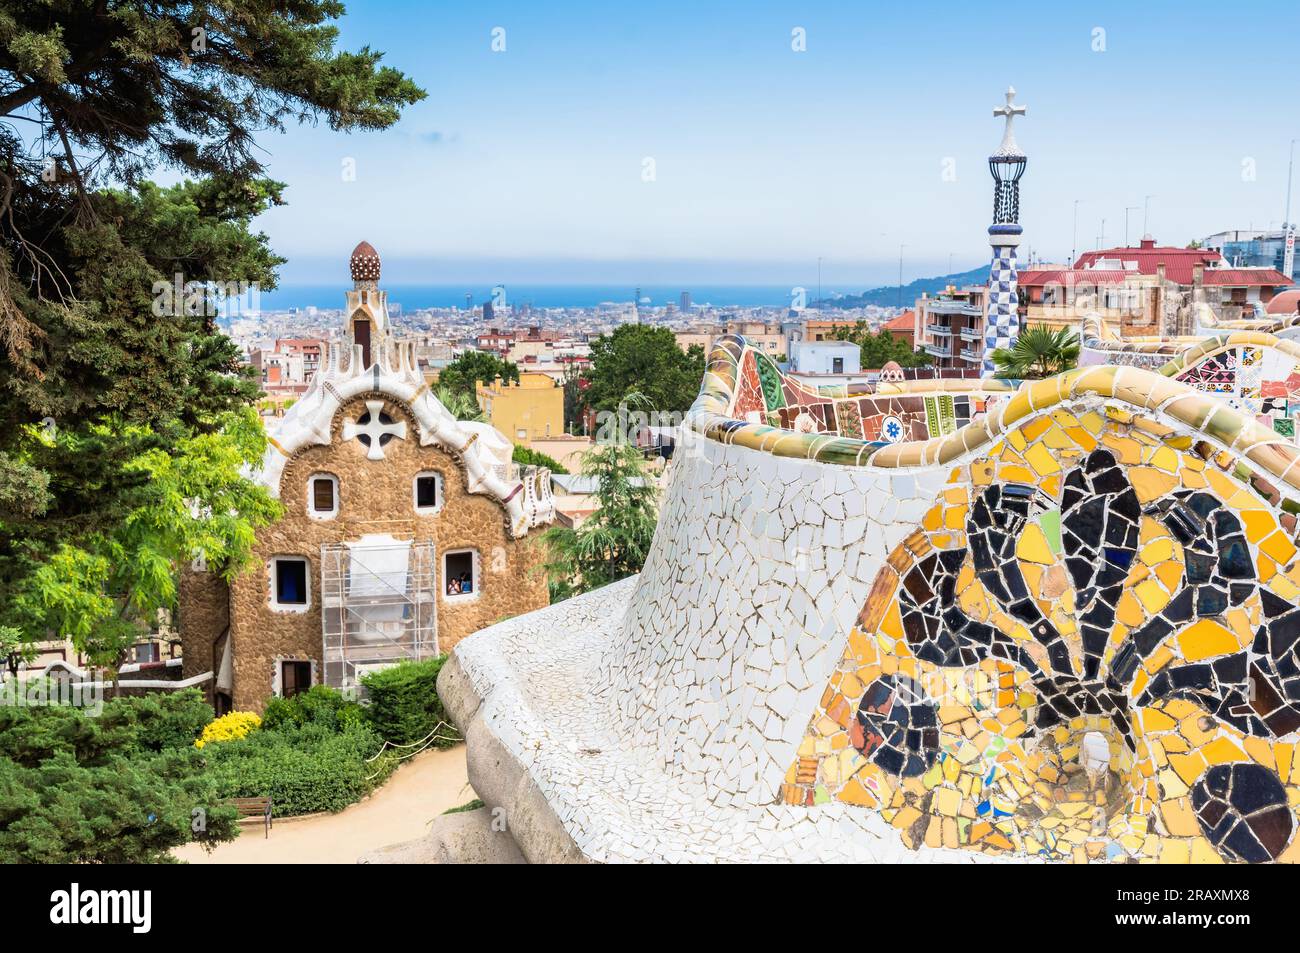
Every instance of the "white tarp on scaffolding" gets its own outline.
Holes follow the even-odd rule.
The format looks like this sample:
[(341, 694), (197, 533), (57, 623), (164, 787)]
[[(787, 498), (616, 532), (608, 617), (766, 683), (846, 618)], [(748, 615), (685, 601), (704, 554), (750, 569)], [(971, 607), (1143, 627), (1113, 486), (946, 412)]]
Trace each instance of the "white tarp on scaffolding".
[(347, 595), (350, 609), (355, 613), (354, 637), (364, 642), (377, 641), (387, 637), (391, 623), (400, 622), (407, 614), (407, 584), (411, 545), (410, 541), (400, 541), (387, 534), (372, 534), (346, 544), (349, 550)]
[(400, 540), (389, 534), (374, 534), (350, 542), (326, 543), (321, 550), (322, 637), (325, 684), (340, 688), (356, 687), (361, 672), (406, 659), (423, 659), (437, 655), (435, 571), (434, 547), (431, 540)]

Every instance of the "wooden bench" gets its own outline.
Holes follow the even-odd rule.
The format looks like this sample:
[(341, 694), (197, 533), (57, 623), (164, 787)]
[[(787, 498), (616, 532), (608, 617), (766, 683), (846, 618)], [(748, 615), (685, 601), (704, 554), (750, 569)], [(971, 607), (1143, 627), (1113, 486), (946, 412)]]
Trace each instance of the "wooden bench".
[(260, 817), (264, 818), (265, 836), (269, 839), (269, 831), (272, 825), (272, 799), (268, 797), (246, 797), (242, 798), (233, 798), (232, 802), (237, 809), (240, 818), (249, 818)]

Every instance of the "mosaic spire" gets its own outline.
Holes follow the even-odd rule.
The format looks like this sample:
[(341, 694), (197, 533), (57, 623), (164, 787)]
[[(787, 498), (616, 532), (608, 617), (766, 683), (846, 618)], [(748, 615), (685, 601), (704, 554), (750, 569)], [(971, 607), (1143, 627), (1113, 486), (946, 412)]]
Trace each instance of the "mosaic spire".
[(992, 257), (986, 310), (982, 372), (985, 377), (994, 376), (993, 350), (1014, 347), (1019, 331), (1016, 252), (1022, 230), (1019, 221), (1019, 183), (1027, 164), (1027, 158), (1015, 140), (1013, 126), (1014, 117), (1026, 114), (1026, 107), (1014, 103), (1015, 89), (1008, 87), (1005, 104), (994, 109), (994, 115), (1005, 119), (1004, 135), (998, 150), (989, 157), (989, 167), (995, 184), (994, 195), (993, 223), (989, 229)]

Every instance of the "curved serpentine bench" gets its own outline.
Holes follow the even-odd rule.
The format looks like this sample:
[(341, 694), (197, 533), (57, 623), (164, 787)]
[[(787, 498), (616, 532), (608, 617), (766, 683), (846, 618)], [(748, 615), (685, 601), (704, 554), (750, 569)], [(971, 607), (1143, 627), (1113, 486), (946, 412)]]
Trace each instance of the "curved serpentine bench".
[[(487, 805), (500, 808), (529, 860), (1161, 861), (1293, 859), (1300, 765), (1293, 764), (1300, 701), (1300, 575), (1294, 514), (1300, 510), (1300, 449), (1211, 397), (1167, 376), (1132, 367), (1094, 367), (1023, 385), (988, 386), (989, 401), (965, 426), (929, 440), (893, 443), (840, 436), (833, 423), (853, 418), (761, 379), (743, 338), (718, 341), (676, 452), (652, 550), (641, 575), (481, 631), (458, 644), (439, 681), (439, 692), (467, 737), (471, 781)], [(820, 432), (795, 432), (770, 425), (785, 400), (819, 423)], [(873, 400), (871, 395), (826, 395), (827, 402)]]

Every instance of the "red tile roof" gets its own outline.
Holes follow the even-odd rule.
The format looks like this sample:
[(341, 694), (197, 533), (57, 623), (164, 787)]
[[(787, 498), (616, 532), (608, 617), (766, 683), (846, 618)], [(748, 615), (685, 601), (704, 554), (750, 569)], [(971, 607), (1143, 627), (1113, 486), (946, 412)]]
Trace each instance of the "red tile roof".
[(915, 326), (915, 316), (913, 310), (908, 310), (883, 325), (884, 328), (890, 330), (913, 330)]
[[(1151, 270), (1125, 271), (1109, 269), (1044, 269), (1019, 272), (1017, 280), (1021, 286), (1034, 287), (1052, 283), (1064, 285), (1097, 284), (1121, 284), (1126, 278), (1158, 274), (1154, 266)], [(1258, 268), (1250, 269), (1210, 268), (1206, 267), (1203, 282), (1206, 286), (1253, 287), (1281, 287), (1291, 285), (1292, 281), (1276, 270)], [(1193, 282), (1193, 260), (1187, 259), (1181, 262), (1166, 262), (1166, 279), (1177, 284), (1190, 286)]]
[(1095, 285), (1101, 283), (1121, 283), (1135, 273), (1111, 270), (1057, 269), (1036, 269), (1019, 272), (1017, 279), (1019, 286), (1034, 287), (1054, 283), (1065, 285), (1072, 284), (1076, 286), (1085, 283)]
[(1204, 281), (1206, 285), (1247, 286), (1284, 286), (1294, 284), (1280, 272), (1273, 269), (1254, 268), (1252, 269), (1206, 269)]
[(1169, 268), (1187, 268), (1189, 274), (1192, 265), (1199, 262), (1208, 267), (1222, 260), (1219, 253), (1208, 249), (1193, 249), (1170, 246), (1157, 246), (1153, 244), (1136, 247), (1120, 247), (1082, 253), (1074, 264), (1074, 268), (1087, 268), (1102, 259), (1116, 259), (1128, 262), (1137, 262), (1138, 270), (1145, 274), (1156, 274), (1157, 266), (1163, 262)]
[[(1076, 270), (1085, 270), (1102, 260), (1117, 260), (1127, 263), (1135, 263), (1138, 273), (1156, 276), (1160, 265), (1164, 264), (1166, 280), (1183, 285), (1192, 285), (1194, 265), (1205, 265), (1205, 284), (1219, 286), (1285, 286), (1293, 283), (1273, 269), (1235, 269), (1214, 267), (1223, 263), (1222, 256), (1218, 252), (1207, 249), (1194, 249), (1169, 246), (1156, 246), (1152, 241), (1144, 241), (1139, 247), (1121, 247), (1082, 253), (1074, 264)], [(1084, 280), (1076, 276), (1075, 281)]]

